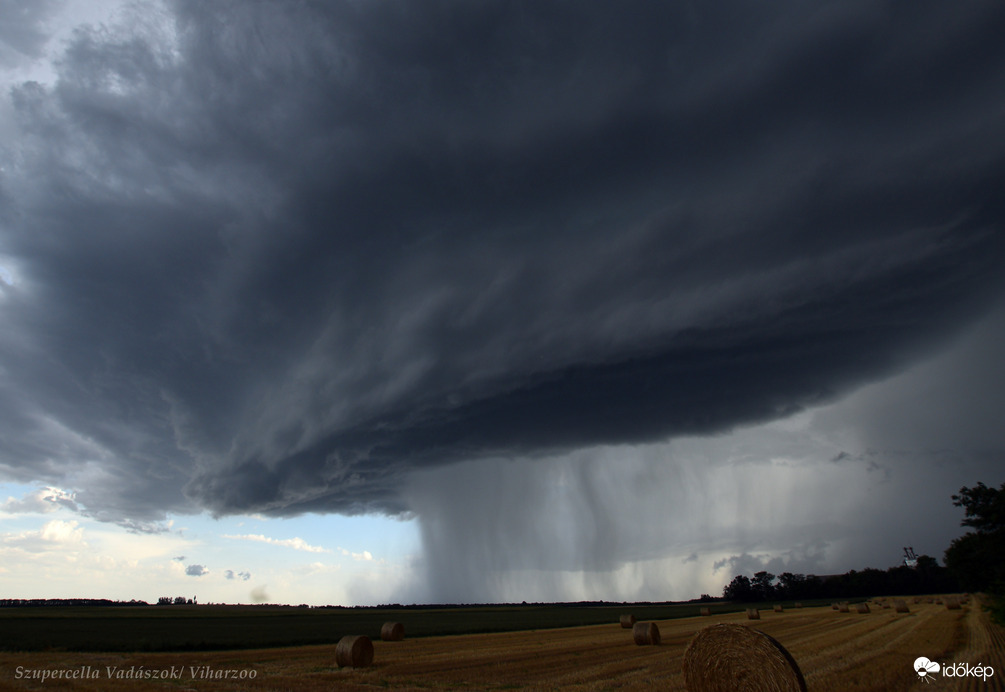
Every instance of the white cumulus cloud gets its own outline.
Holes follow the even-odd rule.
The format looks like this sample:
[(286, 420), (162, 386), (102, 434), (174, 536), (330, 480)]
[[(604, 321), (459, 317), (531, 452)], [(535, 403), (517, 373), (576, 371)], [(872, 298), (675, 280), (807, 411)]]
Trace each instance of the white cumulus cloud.
[(302, 539), (298, 537), (287, 539), (277, 539), (258, 534), (245, 534), (243, 535), (222, 535), (223, 538), (238, 540), (245, 540), (259, 542), (286, 547), (307, 552), (319, 553), (326, 552), (332, 552), (328, 549), (317, 546), (312, 546)]

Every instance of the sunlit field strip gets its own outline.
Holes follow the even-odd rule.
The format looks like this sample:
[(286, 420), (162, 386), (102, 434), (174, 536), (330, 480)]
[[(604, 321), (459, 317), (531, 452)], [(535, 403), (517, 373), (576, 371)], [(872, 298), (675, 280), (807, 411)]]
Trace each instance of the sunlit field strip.
[[(630, 631), (613, 624), (548, 630), (407, 639), (401, 642), (376, 642), (373, 666), (359, 670), (335, 668), (332, 645), (206, 653), (116, 654), (58, 653), (0, 654), (0, 689), (161, 690), (165, 689), (256, 690), (436, 690), (566, 689), (571, 690), (633, 689), (683, 690), (682, 659), (688, 641), (699, 629), (717, 622), (733, 622), (756, 627), (781, 641), (800, 664), (811, 692), (846, 690), (882, 691), (917, 690), (920, 682), (910, 666), (919, 655), (935, 660), (1000, 665), (999, 674), (1005, 674), (1005, 636), (974, 603), (955, 612), (936, 604), (912, 605), (909, 615), (876, 608), (870, 614), (840, 613), (824, 607), (761, 613), (762, 620), (749, 622), (742, 613), (657, 621), (664, 639), (661, 647), (634, 646)], [(162, 669), (180, 665), (187, 669), (183, 680), (144, 682), (102, 679), (68, 682), (48, 681), (43, 685), (13, 679), (18, 665), (28, 668), (61, 668), (117, 666)], [(190, 678), (188, 666), (208, 666), (214, 670), (240, 669), (256, 671), (254, 680), (218, 681)], [(940, 678), (939, 690), (997, 690), (999, 679), (975, 684)]]

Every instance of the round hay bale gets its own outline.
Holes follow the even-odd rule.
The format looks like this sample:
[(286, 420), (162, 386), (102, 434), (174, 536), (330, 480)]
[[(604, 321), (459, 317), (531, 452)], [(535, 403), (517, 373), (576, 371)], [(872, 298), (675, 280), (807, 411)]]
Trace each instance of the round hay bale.
[(382, 641), (400, 641), (404, 639), (404, 627), (402, 623), (398, 622), (385, 622), (382, 626), (380, 636)]
[(913, 602), (914, 600), (914, 604), (920, 604), (922, 601), (923, 600), (919, 597), (914, 597)]
[(832, 604), (832, 610), (836, 610), (835, 611), (839, 610), (839, 605), (837, 604)]
[(775, 604), (774, 607), (774, 612), (780, 613), (785, 611), (784, 610), (783, 605), (779, 604)]
[(839, 603), (838, 608), (839, 612), (846, 613), (850, 612), (848, 603)]
[(733, 692), (740, 690), (755, 692), (806, 692), (805, 681), (797, 663), (781, 644), (765, 633), (737, 624), (722, 623), (705, 628), (693, 637), (684, 654), (683, 669), (687, 691), (692, 692)]
[(796, 602), (793, 606), (797, 609), (801, 609), (803, 606), (804, 605), (800, 602)]
[(366, 635), (346, 635), (341, 638), (336, 647), (336, 662), (339, 667), (351, 667), (358, 668), (367, 667), (372, 663), (374, 652), (371, 640)]
[(866, 614), (870, 612), (869, 604), (863, 602), (856, 604), (856, 612), (860, 614)]
[(636, 624), (636, 619), (634, 615), (629, 614), (625, 615), (620, 615), (620, 627), (627, 629), (631, 628)]
[(950, 610), (956, 610), (961, 609), (961, 605), (958, 599), (954, 597), (946, 597), (945, 602), (946, 608)]
[(640, 622), (633, 625), (633, 640), (638, 645), (660, 645), (661, 641), (661, 636), (658, 628), (655, 623)]
[(709, 607), (701, 607), (700, 610), (700, 615), (703, 616), (709, 616), (711, 615), (711, 611)]
[(903, 600), (896, 600), (894, 603), (894, 609), (896, 613), (909, 613), (910, 611), (907, 603)]
[(746, 611), (747, 618), (750, 620), (759, 620), (760, 618), (758, 609), (754, 608), (748, 608)]

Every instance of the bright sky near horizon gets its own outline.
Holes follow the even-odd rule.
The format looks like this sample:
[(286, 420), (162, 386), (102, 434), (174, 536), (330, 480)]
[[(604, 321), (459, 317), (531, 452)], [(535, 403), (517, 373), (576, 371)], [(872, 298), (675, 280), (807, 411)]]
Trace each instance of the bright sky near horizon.
[(0, 0), (0, 597), (141, 598), (184, 595), (204, 602), (375, 603), (686, 599), (720, 591), (734, 574), (765, 570), (823, 574), (896, 565), (903, 545), (937, 558), (962, 530), (950, 497), (960, 486), (1004, 481), (1005, 209), (1000, 192), (1005, 173), (1005, 6), (998, 2), (728, 2), (713, 9), (686, 3), (409, 3), (152, 0)]

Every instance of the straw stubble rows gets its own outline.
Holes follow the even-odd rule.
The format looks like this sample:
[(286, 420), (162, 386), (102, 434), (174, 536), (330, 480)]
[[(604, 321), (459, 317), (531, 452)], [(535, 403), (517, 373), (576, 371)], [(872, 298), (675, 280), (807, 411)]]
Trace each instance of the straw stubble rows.
[[(374, 661), (368, 668), (336, 668), (333, 645), (250, 651), (188, 654), (3, 654), (0, 658), (0, 689), (24, 689), (32, 686), (16, 684), (9, 673), (14, 666), (137, 665), (162, 668), (173, 665), (208, 665), (214, 668), (255, 667), (257, 676), (239, 683), (199, 681), (198, 689), (325, 690), (335, 687), (341, 690), (518, 689), (561, 689), (576, 690), (635, 689), (684, 690), (683, 655), (690, 640), (700, 629), (719, 622), (737, 623), (763, 631), (786, 647), (803, 672), (808, 689), (820, 692), (835, 690), (892, 691), (917, 689), (918, 679), (910, 666), (919, 655), (938, 661), (1005, 662), (1005, 637), (975, 605), (956, 611), (934, 604), (922, 604), (901, 615), (888, 608), (868, 614), (843, 613), (824, 607), (764, 613), (758, 622), (748, 622), (745, 613), (657, 621), (662, 640), (660, 646), (635, 646), (631, 631), (621, 628), (614, 612), (611, 625), (505, 633), (409, 639), (394, 642), (374, 641)], [(76, 685), (73, 689), (184, 689), (184, 685), (119, 683), (103, 680)], [(943, 680), (943, 689), (956, 689)], [(44, 689), (60, 689), (49, 682)]]

